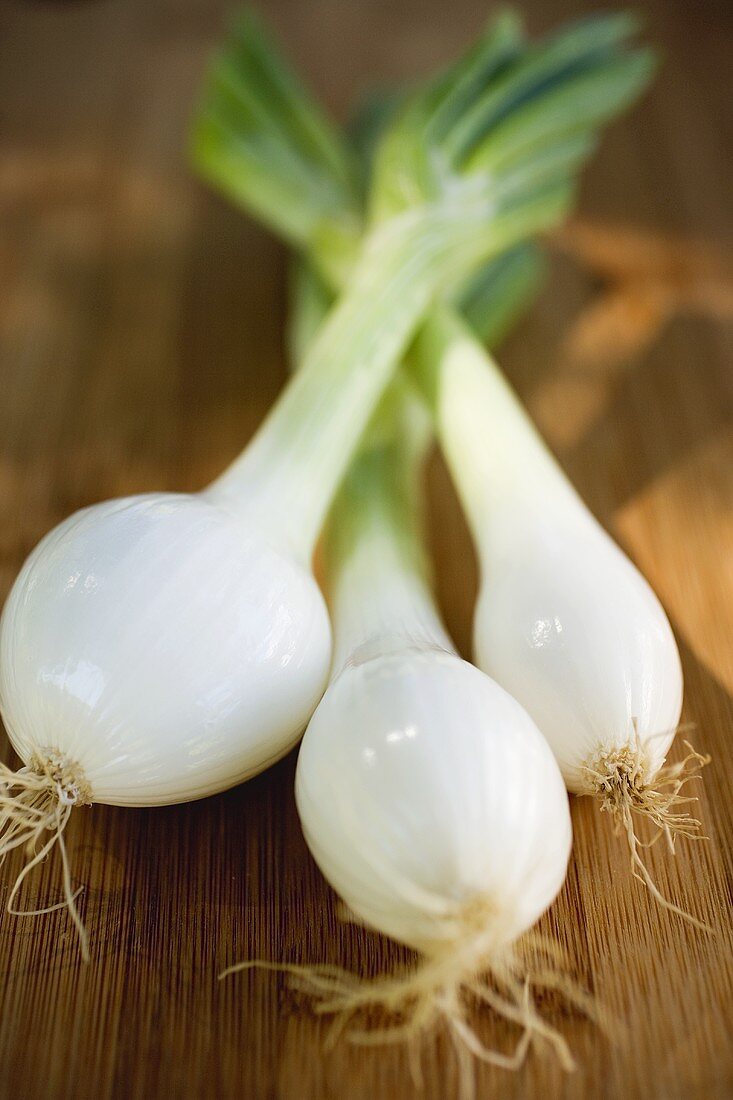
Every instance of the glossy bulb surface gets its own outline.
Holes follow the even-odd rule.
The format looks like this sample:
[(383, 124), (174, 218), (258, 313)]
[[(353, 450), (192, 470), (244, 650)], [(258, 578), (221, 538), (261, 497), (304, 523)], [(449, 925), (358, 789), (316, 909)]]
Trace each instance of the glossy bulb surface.
[(509, 940), (531, 926), (552, 901), (564, 881), (571, 842), (571, 828), (566, 791), (552, 753), (525, 711), (488, 677), (450, 652), (416, 647), (360, 661), (358, 651), (331, 684), (308, 726), (299, 755), (296, 785), (297, 804), (308, 844), (321, 870), (350, 908), (370, 925), (418, 950), (428, 951), (441, 934), (440, 916), (452, 904), (488, 898)]
[(10, 739), (24, 761), (49, 748), (78, 763), (91, 787), (94, 801), (123, 805), (165, 804), (202, 797), (240, 782), (285, 753), (297, 739), (324, 689), (331, 653), (330, 625), (322, 596), (310, 572), (237, 515), (206, 496), (158, 493), (111, 501), (79, 511), (46, 536), (29, 557), (10, 594), (0, 624), (0, 703)]
[(603, 752), (641, 744), (650, 780), (662, 764), (673, 739), (681, 712), (683, 685), (680, 660), (671, 627), (657, 597), (638, 570), (577, 501), (575, 514), (568, 514), (567, 510), (495, 513), (491, 519), (491, 533), (482, 556), (482, 584), (474, 624), (476, 662), (525, 707), (551, 745), (570, 790), (582, 793), (590, 786), (584, 766)]

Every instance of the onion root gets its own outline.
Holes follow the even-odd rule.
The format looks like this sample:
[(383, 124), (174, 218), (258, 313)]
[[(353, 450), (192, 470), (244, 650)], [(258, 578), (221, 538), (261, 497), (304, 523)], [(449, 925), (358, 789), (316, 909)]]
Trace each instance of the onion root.
[[(691, 840), (707, 839), (701, 834), (701, 821), (682, 808), (697, 801), (696, 797), (683, 794), (683, 790), (690, 781), (699, 778), (700, 770), (712, 759), (696, 751), (688, 741), (684, 741), (687, 753), (682, 760), (659, 769), (650, 782), (648, 757), (637, 733), (634, 744), (604, 751), (583, 769), (590, 784), (589, 793), (599, 798), (601, 811), (611, 814), (617, 834), (625, 833), (630, 849), (632, 874), (647, 887), (659, 904), (701, 930), (710, 931), (709, 926), (665, 898), (654, 882), (639, 849), (651, 847), (663, 835), (671, 853), (675, 855), (675, 841), (681, 836)], [(642, 842), (636, 833), (635, 820), (637, 816), (649, 819), (657, 829), (651, 841)]]
[[(64, 833), (74, 806), (92, 804), (91, 791), (80, 767), (54, 750), (34, 755), (29, 764), (16, 772), (0, 763), (0, 863), (13, 849), (24, 847), (28, 860), (16, 878), (7, 901), (7, 912), (16, 916), (39, 916), (66, 907), (77, 930), (83, 961), (89, 962), (88, 934), (75, 902), (83, 887), (73, 888)], [(62, 863), (64, 901), (43, 908), (26, 910), (15, 908), (15, 901), (25, 879), (48, 855), (57, 845)]]
[[(539, 1015), (530, 991), (532, 986), (560, 991), (573, 1005), (604, 1025), (595, 1000), (568, 976), (559, 947), (533, 931), (525, 934), (517, 943), (497, 947), (496, 912), (481, 898), (462, 908), (461, 935), (424, 953), (417, 964), (398, 973), (366, 979), (337, 966), (286, 964), (257, 960), (236, 964), (223, 971), (220, 978), (245, 970), (260, 969), (287, 974), (292, 988), (308, 996), (316, 1013), (335, 1017), (325, 1044), (331, 1048), (342, 1035), (355, 1045), (368, 1046), (405, 1042), (409, 1053), (411, 1072), (416, 1088), (422, 1085), (419, 1040), (444, 1028), (451, 1040), (457, 1058), (460, 1100), (471, 1100), (475, 1095), (474, 1063), (478, 1061), (509, 1070), (520, 1069), (533, 1042), (551, 1048), (565, 1072), (575, 1070), (574, 1060), (564, 1037)], [(485, 1046), (468, 1020), (471, 1007), (486, 1005), (505, 1020), (521, 1027), (521, 1036), (510, 1054)], [(378, 1009), (396, 1021), (382, 1026), (350, 1027), (357, 1013)]]

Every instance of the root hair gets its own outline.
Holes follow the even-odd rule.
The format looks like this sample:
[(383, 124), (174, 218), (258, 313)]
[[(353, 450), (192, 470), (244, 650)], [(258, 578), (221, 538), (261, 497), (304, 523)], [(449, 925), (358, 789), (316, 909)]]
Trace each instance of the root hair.
[[(495, 910), (478, 900), (463, 908), (462, 933), (452, 941), (438, 943), (434, 950), (425, 953), (416, 965), (390, 975), (367, 979), (337, 966), (282, 964), (259, 960), (248, 961), (228, 967), (220, 977), (255, 968), (287, 974), (291, 988), (308, 995), (316, 1014), (333, 1017), (325, 1045), (332, 1048), (342, 1035), (351, 1043), (362, 1046), (405, 1043), (413, 1081), (419, 1089), (422, 1079), (419, 1044), (424, 1037), (442, 1030), (447, 1033), (456, 1055), (460, 1100), (471, 1100), (475, 1095), (474, 1063), (486, 1063), (508, 1070), (519, 1070), (533, 1044), (550, 1050), (568, 1073), (576, 1067), (564, 1036), (539, 1015), (531, 993), (531, 986), (560, 991), (576, 1008), (603, 1024), (602, 1016), (593, 999), (568, 976), (564, 957), (557, 945), (534, 932), (526, 933), (516, 944), (506, 945), (497, 940)], [(500, 1017), (522, 1029), (513, 1051), (507, 1053), (485, 1046), (468, 1019), (471, 1006), (488, 1006)], [(393, 1020), (377, 1026), (356, 1026), (355, 1017), (375, 1009)]]
[[(54, 750), (36, 754), (28, 765), (15, 772), (4, 764), (0, 764), (0, 864), (15, 848), (24, 848), (28, 860), (19, 873), (10, 892), (6, 906), (9, 914), (17, 916), (39, 916), (67, 908), (78, 934), (82, 957), (85, 962), (89, 961), (88, 934), (75, 901), (83, 887), (74, 890), (64, 833), (74, 806), (91, 803), (91, 791), (79, 767)], [(62, 867), (64, 900), (46, 907), (29, 910), (16, 908), (15, 902), (25, 879), (49, 854), (55, 846), (59, 849)]]
[[(699, 777), (701, 769), (710, 762), (710, 757), (700, 754), (686, 739), (683, 743), (688, 751), (681, 761), (661, 767), (650, 780), (649, 758), (634, 723), (634, 743), (601, 752), (597, 757), (584, 765), (583, 771), (590, 784), (590, 792), (599, 799), (601, 811), (609, 813), (613, 817), (615, 832), (627, 835), (633, 875), (646, 886), (659, 904), (701, 930), (711, 931), (708, 925), (665, 898), (653, 880), (639, 850), (653, 846), (663, 835), (671, 854), (675, 855), (675, 841), (680, 837), (695, 840), (707, 839), (701, 834), (701, 821), (684, 808), (697, 801), (697, 797), (682, 793), (687, 784)], [(656, 832), (650, 841), (642, 842), (636, 833), (635, 817), (647, 818), (655, 826)]]

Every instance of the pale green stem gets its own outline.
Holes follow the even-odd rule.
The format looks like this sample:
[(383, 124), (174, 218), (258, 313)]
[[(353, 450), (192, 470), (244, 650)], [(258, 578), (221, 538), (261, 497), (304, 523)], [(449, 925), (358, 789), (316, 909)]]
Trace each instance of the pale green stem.
[[(557, 498), (576, 500), (576, 495), (504, 375), (456, 306), (439, 301), (423, 319), (407, 354), (404, 368), (418, 385), (433, 418), (433, 426), (454, 478), (474, 536), (486, 542), (491, 510), (501, 503), (525, 501), (528, 508), (542, 507), (548, 482)], [(506, 278), (501, 295), (486, 295), (487, 300), (477, 312), (489, 344), (494, 340), (494, 323), (502, 331), (505, 314), (511, 322), (513, 302), (531, 290), (536, 272), (520, 265), (516, 279)], [(342, 243), (333, 261), (329, 249), (324, 247), (314, 259), (332, 287), (337, 286), (344, 263), (345, 247)]]
[(392, 650), (429, 647), (453, 652), (453, 647), (440, 620), (432, 593), (424, 538), (422, 474), (430, 430), (426, 411), (414, 395), (410, 395), (398, 380), (390, 388), (341, 487), (326, 528), (325, 557), (335, 637), (333, 672), (337, 675), (347, 661), (359, 663)]
[[(452, 650), (452, 645), (440, 621), (431, 591), (429, 566), (425, 550), (422, 479), (424, 460), (433, 434), (427, 409), (410, 385), (398, 374), (380, 401), (334, 502), (326, 527), (323, 546), (334, 629), (334, 676), (349, 662), (363, 661), (389, 650), (415, 646)], [(294, 267), (291, 285), (290, 334), (291, 363), (298, 368), (329, 307), (331, 293), (309, 265), (300, 260)]]
[(494, 528), (492, 517), (505, 508), (541, 516), (549, 506), (556, 510), (578, 499), (519, 400), (486, 350), (455, 311), (437, 307), (423, 326), (410, 351), (410, 368), (431, 410), (434, 426), (480, 552), (487, 547)]
[(305, 560), (310, 556), (330, 503), (374, 407), (421, 320), (436, 295), (516, 239), (527, 222), (553, 220), (569, 196), (560, 190), (542, 197), (528, 215), (527, 208), (508, 212), (497, 219), (491, 203), (482, 197), (429, 206), (391, 219), (369, 235), (343, 296), (330, 313), (308, 351), (302, 369), (294, 376), (248, 448), (207, 490), (231, 508), (256, 520)]

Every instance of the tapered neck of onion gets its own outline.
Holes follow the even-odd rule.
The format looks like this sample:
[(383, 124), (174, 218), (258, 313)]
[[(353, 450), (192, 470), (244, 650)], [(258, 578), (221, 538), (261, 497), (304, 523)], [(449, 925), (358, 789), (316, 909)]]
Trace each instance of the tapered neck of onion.
[(366, 242), (347, 290), (327, 317), (305, 357), (305, 361), (246, 450), (208, 489), (209, 494), (236, 509), (243, 509), (304, 560), (309, 559), (331, 501), (360, 436), (394, 368), (431, 301), (445, 283), (451, 283), (475, 267), (501, 243), (492, 230), (486, 201), (438, 204), (396, 216), (375, 229)]
[(447, 309), (435, 310), (417, 335), (409, 363), (431, 408), (437, 434), (450, 467), (483, 565), (493, 555), (503, 534), (502, 515), (522, 516), (522, 523), (532, 522), (532, 517), (571, 515), (581, 502), (502, 374), (457, 313)]
[(432, 648), (455, 652), (440, 620), (430, 589), (427, 560), (422, 539), (422, 514), (419, 481), (429, 434), (423, 411), (394, 384), (380, 406), (367, 440), (352, 465), (335, 502), (328, 525), (325, 547), (335, 638), (332, 675), (337, 675), (348, 664), (360, 664), (375, 656), (412, 648)]

